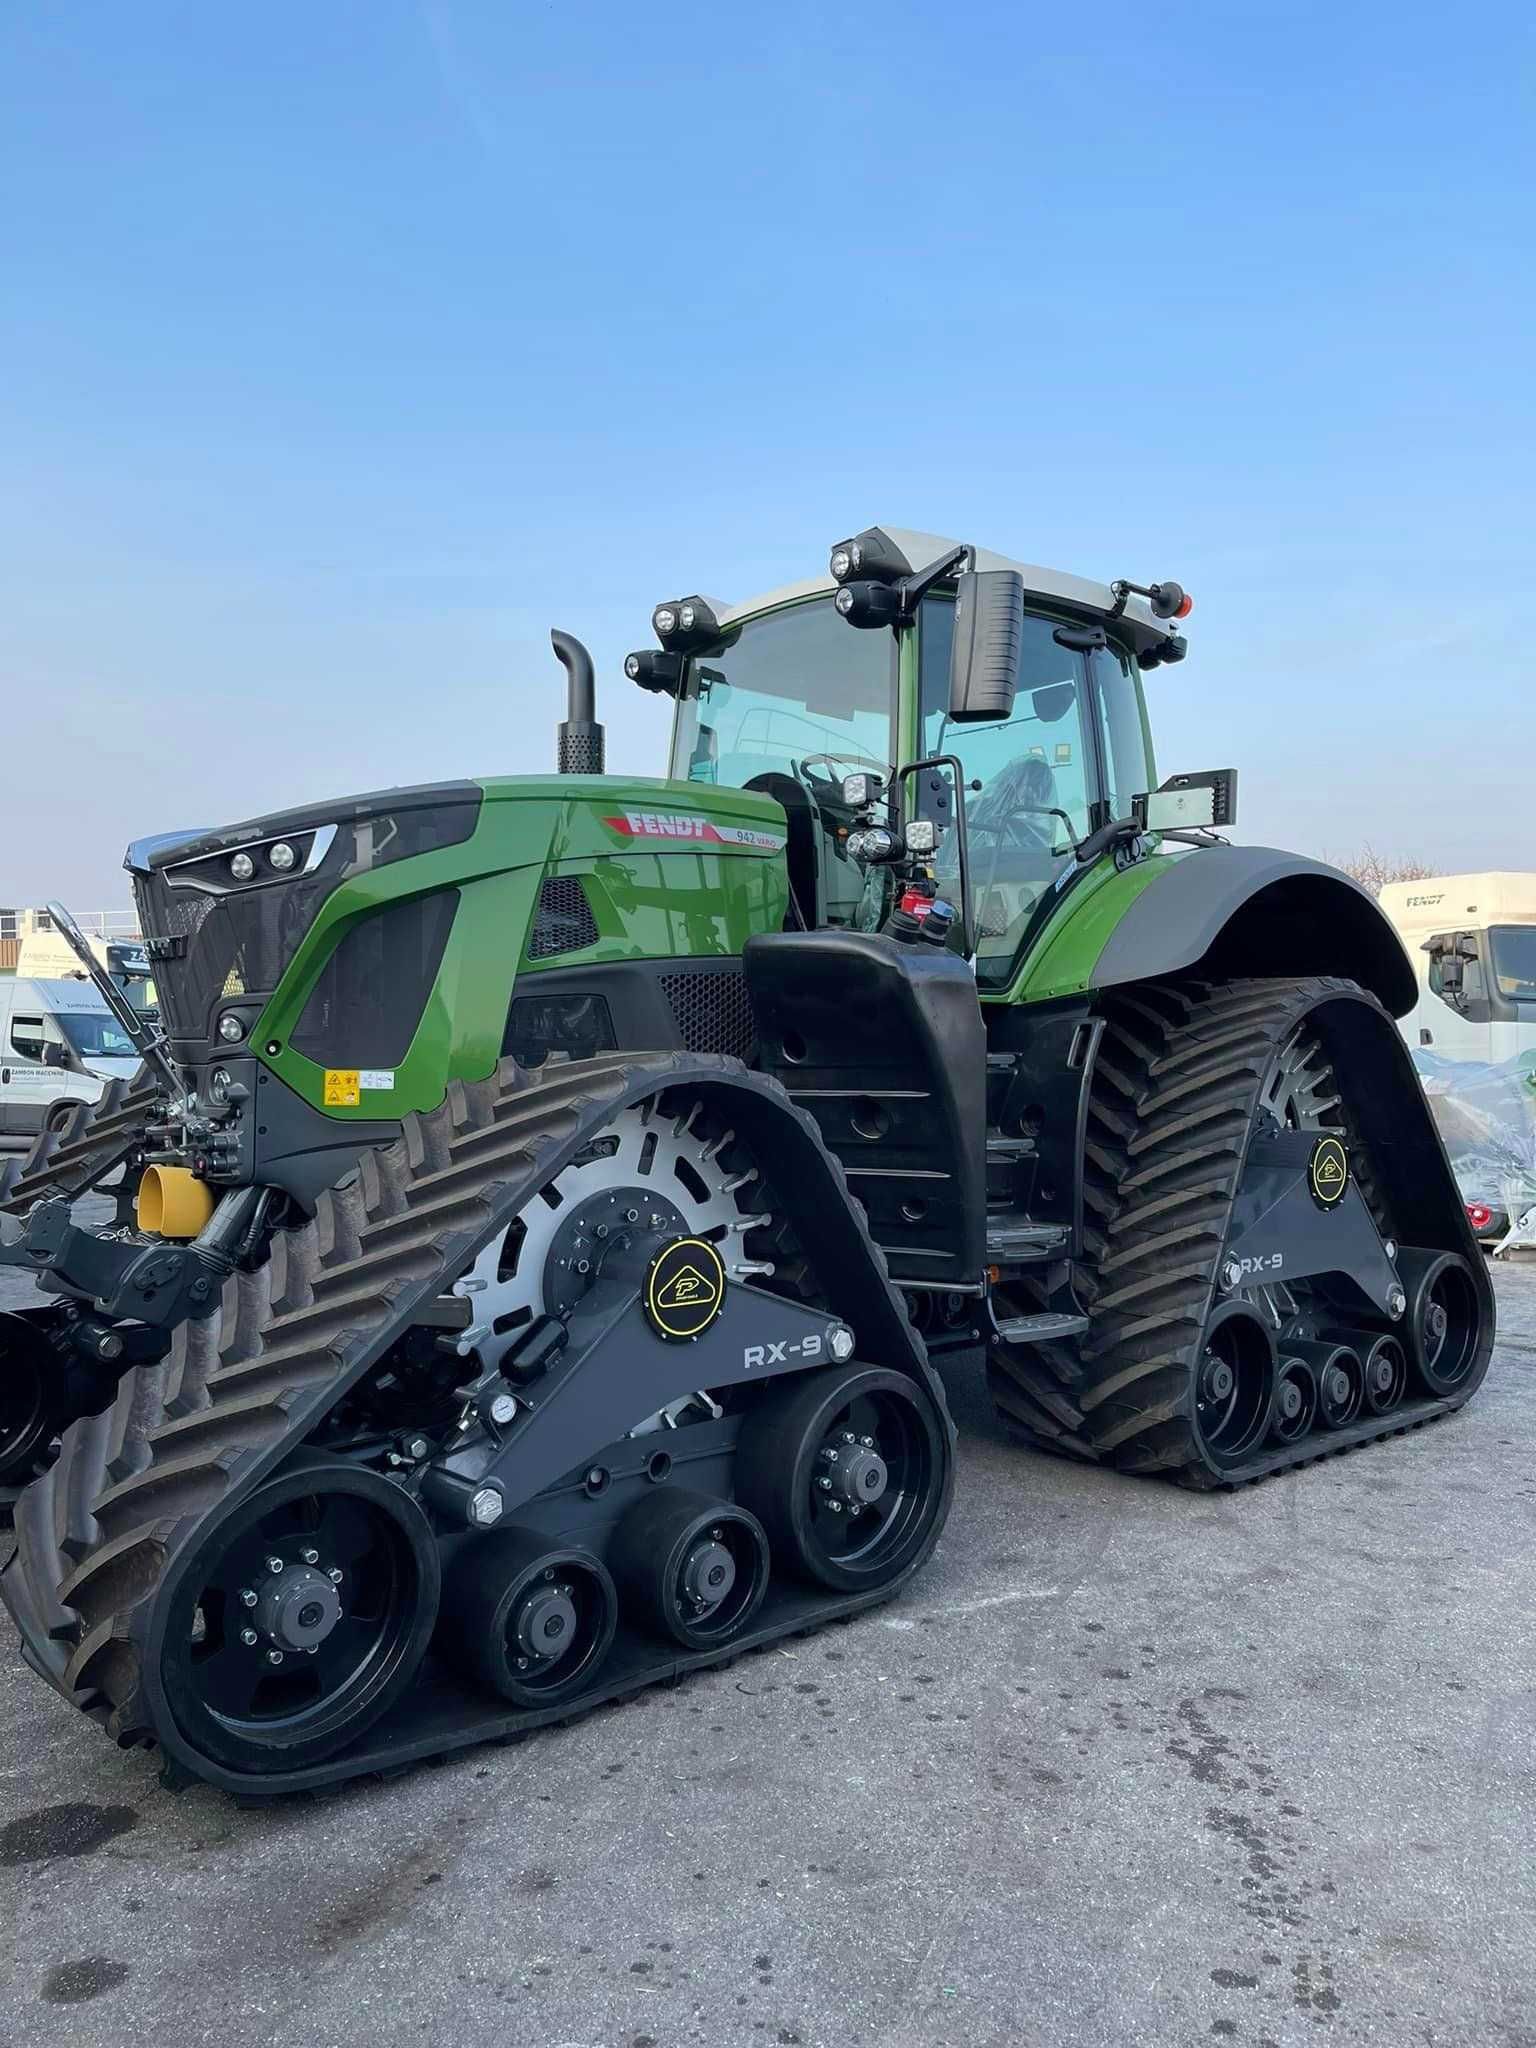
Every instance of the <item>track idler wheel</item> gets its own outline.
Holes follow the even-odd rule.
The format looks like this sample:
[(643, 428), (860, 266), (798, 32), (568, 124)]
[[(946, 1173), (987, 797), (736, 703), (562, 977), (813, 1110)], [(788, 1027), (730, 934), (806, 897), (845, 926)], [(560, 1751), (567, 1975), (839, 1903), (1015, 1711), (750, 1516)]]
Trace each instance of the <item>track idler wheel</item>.
[(744, 1631), (768, 1590), (769, 1540), (758, 1518), (745, 1508), (685, 1489), (665, 1485), (630, 1511), (617, 1529), (613, 1551), (616, 1576), (634, 1612), (647, 1627), (690, 1649), (710, 1648)]
[(46, 1340), (24, 1317), (0, 1313), (0, 1484), (17, 1485), (31, 1478), (55, 1431), (53, 1392), (65, 1367)]
[(1454, 1393), (1470, 1374), (1476, 1357), (1480, 1310), (1475, 1283), (1465, 1261), (1457, 1255), (1404, 1248), (1399, 1254), (1398, 1267), (1407, 1295), (1403, 1331), (1415, 1373), (1428, 1395), (1442, 1396)]
[(925, 1558), (946, 1515), (953, 1479), (948, 1433), (925, 1390), (906, 1374), (851, 1365), (801, 1376), (763, 1400), (744, 1425), (738, 1453), (738, 1495), (762, 1517), (777, 1558), (807, 1580), (838, 1590), (863, 1590), (890, 1585)]
[(1296, 1342), (1292, 1347), (1310, 1363), (1316, 1382), (1318, 1418), (1322, 1426), (1329, 1429), (1343, 1428), (1359, 1416), (1364, 1396), (1364, 1371), (1360, 1355), (1349, 1343), (1309, 1340)]
[(1276, 1391), (1272, 1434), (1276, 1441), (1288, 1444), (1300, 1440), (1312, 1427), (1317, 1413), (1317, 1389), (1311, 1368), (1305, 1360), (1288, 1356), (1281, 1361)]
[(159, 1664), (163, 1698), (187, 1743), (211, 1758), (253, 1774), (290, 1770), (344, 1750), (387, 1711), (412, 1682), (431, 1635), (438, 1611), (440, 1575), (437, 1540), (421, 1507), (397, 1486), (363, 1467), (339, 1463), (306, 1465), (261, 1486), (192, 1548), (170, 1597)]
[(618, 1623), (618, 1597), (610, 1574), (599, 1559), (582, 1548), (551, 1543), (535, 1530), (516, 1527), (467, 1541), (446, 1577), (437, 1646), (458, 1669), (518, 1706), (533, 1708), (553, 1704), (585, 1690), (608, 1653)]
[(1275, 1409), (1278, 1369), (1274, 1336), (1266, 1323), (1246, 1304), (1233, 1302), (1218, 1306), (1208, 1322), (1194, 1374), (1194, 1420), (1201, 1449), (1214, 1468), (1225, 1469), (1242, 1465), (1263, 1443), (1271, 1428)]
[(1372, 1414), (1385, 1415), (1397, 1407), (1404, 1397), (1408, 1380), (1408, 1364), (1404, 1347), (1397, 1337), (1383, 1333), (1373, 1339), (1363, 1354), (1364, 1407)]

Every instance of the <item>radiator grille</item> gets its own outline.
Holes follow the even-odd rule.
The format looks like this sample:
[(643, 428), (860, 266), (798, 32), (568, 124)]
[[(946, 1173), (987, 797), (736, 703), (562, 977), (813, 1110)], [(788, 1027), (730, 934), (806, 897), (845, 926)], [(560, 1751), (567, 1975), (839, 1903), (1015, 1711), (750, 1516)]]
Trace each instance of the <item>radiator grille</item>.
[(598, 942), (599, 932), (585, 891), (579, 879), (571, 876), (555, 876), (544, 880), (527, 949), (528, 959), (545, 959), (581, 950)]
[(745, 977), (740, 971), (710, 972), (682, 971), (660, 975), (660, 985), (673, 1014), (683, 1046), (689, 1051), (726, 1053), (745, 1060), (751, 1057), (755, 1043), (755, 1023)]

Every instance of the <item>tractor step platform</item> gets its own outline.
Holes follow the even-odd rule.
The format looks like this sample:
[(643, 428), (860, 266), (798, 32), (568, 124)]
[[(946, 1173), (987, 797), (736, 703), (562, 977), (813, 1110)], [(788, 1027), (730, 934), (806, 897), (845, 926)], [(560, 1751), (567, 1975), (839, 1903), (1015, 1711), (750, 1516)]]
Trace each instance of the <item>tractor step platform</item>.
[(1089, 1327), (1089, 1319), (1081, 1315), (1045, 1312), (997, 1320), (996, 1331), (1004, 1342), (1011, 1344), (1028, 1344), (1078, 1336), (1086, 1333)]
[(1064, 1254), (1068, 1244), (1068, 1233), (1062, 1226), (1034, 1223), (1025, 1217), (1001, 1212), (988, 1218), (986, 1233), (986, 1253), (989, 1263), (1006, 1265), (1036, 1261)]

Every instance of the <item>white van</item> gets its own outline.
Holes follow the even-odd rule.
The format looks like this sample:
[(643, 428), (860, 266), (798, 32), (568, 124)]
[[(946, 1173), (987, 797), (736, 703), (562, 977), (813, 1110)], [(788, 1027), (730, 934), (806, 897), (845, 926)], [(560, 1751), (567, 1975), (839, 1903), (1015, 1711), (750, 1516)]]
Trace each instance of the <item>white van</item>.
[(1381, 908), (1394, 925), (1413, 965), (1420, 990), (1415, 1010), (1400, 1021), (1458, 1178), (1473, 1227), (1479, 1237), (1526, 1244), (1536, 1216), (1536, 872), (1491, 871), (1387, 885), (1380, 893)]
[(134, 1046), (93, 985), (81, 980), (47, 980), (0, 977), (0, 1144), (24, 1140), (67, 1119), (77, 1105), (98, 1100), (108, 1080), (131, 1077), (139, 1063)]

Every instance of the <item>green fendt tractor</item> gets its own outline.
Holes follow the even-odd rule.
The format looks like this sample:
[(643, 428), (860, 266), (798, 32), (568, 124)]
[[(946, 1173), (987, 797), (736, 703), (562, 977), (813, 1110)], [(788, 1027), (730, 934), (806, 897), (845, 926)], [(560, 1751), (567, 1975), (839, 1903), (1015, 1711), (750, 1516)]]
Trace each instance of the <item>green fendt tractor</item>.
[[(124, 1744), (159, 1741), (170, 1767), (246, 1793), (312, 1785), (532, 1727), (889, 1597), (929, 1556), (951, 1501), (953, 1435), (936, 1366), (986, 1369), (1000, 1413), (1038, 1445), (1199, 1486), (1236, 1484), (1443, 1414), (1476, 1390), (1493, 1341), (1489, 1285), (1393, 1017), (1414, 1002), (1412, 971), (1372, 901), (1313, 861), (1229, 843), (1231, 772), (1154, 778), (1141, 676), (1184, 655), (1178, 585), (1096, 584), (887, 528), (835, 548), (829, 574), (737, 608), (688, 597), (656, 607), (657, 649), (628, 657), (632, 680), (675, 701), (670, 779), (606, 777), (585, 650), (556, 633), (571, 692), (557, 775), (397, 789), (136, 844), (127, 855), (161, 1003), (162, 1039), (133, 1017), (145, 1071), (40, 1145), (0, 1189), (0, 1263), (30, 1271), (52, 1301), (0, 1320), (0, 1471), (15, 1490), (15, 1552), (0, 1581), (30, 1664)], [(78, 1221), (71, 1203), (123, 1167), (116, 1220)]]

